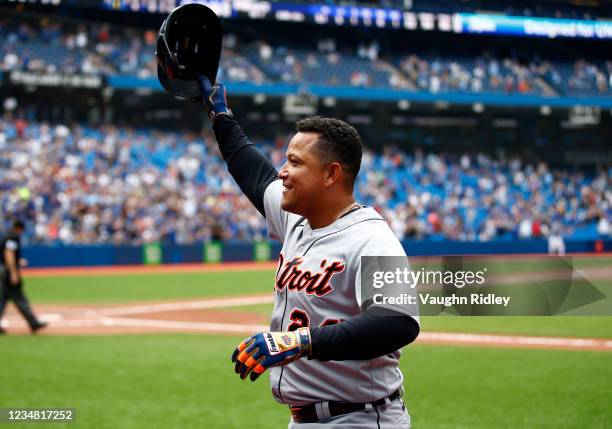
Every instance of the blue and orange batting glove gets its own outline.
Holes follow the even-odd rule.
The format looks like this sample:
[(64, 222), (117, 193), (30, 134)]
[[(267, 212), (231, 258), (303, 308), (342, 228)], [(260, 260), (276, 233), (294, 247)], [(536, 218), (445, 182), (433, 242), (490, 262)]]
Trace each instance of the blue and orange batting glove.
[(250, 381), (255, 381), (266, 369), (288, 363), (310, 354), (311, 348), (311, 340), (309, 328), (300, 328), (295, 331), (281, 332), (265, 332), (256, 334), (248, 338), (240, 343), (233, 353), (231, 361), (236, 363), (235, 368), (235, 372), (240, 375), (241, 379), (245, 379), (250, 372)]
[(197, 81), (203, 95), (203, 99), (205, 106), (208, 109), (210, 121), (214, 121), (220, 115), (225, 115), (233, 117), (233, 113), (228, 106), (226, 90), (224, 84), (218, 82), (213, 85), (207, 77), (203, 76), (198, 76)]

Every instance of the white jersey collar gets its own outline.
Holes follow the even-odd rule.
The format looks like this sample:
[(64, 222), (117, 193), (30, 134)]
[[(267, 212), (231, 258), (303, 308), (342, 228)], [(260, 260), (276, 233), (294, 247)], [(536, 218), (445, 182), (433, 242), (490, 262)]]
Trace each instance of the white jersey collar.
[(335, 232), (345, 228), (351, 225), (362, 221), (371, 219), (382, 220), (382, 218), (378, 212), (371, 207), (367, 206), (360, 206), (360, 209), (355, 210), (343, 216), (332, 223), (322, 228), (312, 229), (307, 219), (304, 218), (301, 223), (303, 226), (303, 236), (309, 235), (316, 236), (320, 236)]

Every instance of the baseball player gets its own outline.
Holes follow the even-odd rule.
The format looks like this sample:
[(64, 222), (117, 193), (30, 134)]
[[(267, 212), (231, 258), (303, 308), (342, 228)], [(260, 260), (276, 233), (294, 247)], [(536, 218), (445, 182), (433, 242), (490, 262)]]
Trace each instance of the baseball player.
[(275, 282), (275, 301), (270, 331), (253, 335), (239, 344), (232, 356), (236, 371), (242, 379), (255, 380), (268, 369), (273, 395), (278, 402), (289, 405), (291, 416), (289, 428), (410, 428), (410, 418), (402, 400), (402, 374), (398, 367), (401, 348), (414, 340), (419, 332), (418, 315), (410, 315), (377, 305), (362, 306), (359, 288), (362, 256), (406, 256), (401, 245), (381, 216), (374, 209), (358, 205), (353, 196), (353, 187), (361, 164), (362, 144), (357, 131), (341, 120), (317, 117), (301, 120), (296, 124), (297, 132), (287, 147), (287, 161), (278, 173), (270, 161), (255, 148), (234, 119), (227, 103), (224, 84), (212, 85), (206, 77), (198, 79), (221, 152), (230, 172), (246, 195), (267, 221), (270, 236), (283, 242)]
[[(25, 260), (21, 256), (21, 237), (26, 227), (22, 221), (14, 221), (10, 231), (0, 242), (0, 319), (1, 321), (7, 302), (12, 299), (18, 309), (28, 323), (33, 334), (47, 326), (47, 323), (39, 321), (34, 314), (23, 291), (23, 287), (20, 266), (25, 264)], [(6, 333), (0, 326), (0, 334)]]

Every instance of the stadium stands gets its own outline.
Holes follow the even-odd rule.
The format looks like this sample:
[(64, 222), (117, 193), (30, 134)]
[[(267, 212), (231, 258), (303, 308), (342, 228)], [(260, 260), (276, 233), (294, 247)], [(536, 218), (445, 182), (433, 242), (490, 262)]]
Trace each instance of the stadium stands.
[[(533, 94), (549, 96), (578, 95), (612, 95), (612, 61), (597, 63), (579, 59), (572, 62), (558, 62), (542, 60), (536, 57), (525, 63), (509, 57), (496, 57), (485, 51), (474, 57), (444, 57), (427, 53), (384, 52), (377, 44), (337, 47), (334, 39), (322, 39), (316, 48), (297, 45), (289, 46), (269, 41), (238, 42), (239, 37), (229, 33), (225, 38), (220, 77), (227, 81), (257, 83), (301, 83), (329, 86), (344, 86), (415, 90), (434, 92), (507, 93)], [(98, 23), (87, 26), (45, 18), (38, 20), (19, 20), (6, 18), (0, 22), (0, 71), (20, 70), (129, 76), (153, 79), (156, 75), (156, 65), (154, 53), (155, 31), (118, 28), (111, 31), (108, 24)]]
[[(94, 129), (77, 125), (35, 123), (6, 118), (0, 121), (0, 203), (4, 213), (17, 213), (31, 223), (29, 242), (98, 243), (138, 243), (149, 242), (188, 243), (212, 238), (250, 240), (266, 236), (264, 220), (243, 196), (227, 172), (211, 135), (207, 131), (201, 135), (172, 133), (107, 126)], [(612, 168), (602, 169), (591, 175), (568, 170), (552, 170), (545, 163), (526, 165), (518, 158), (494, 159), (484, 154), (455, 156), (422, 152), (408, 153), (387, 146), (382, 154), (366, 151), (357, 188), (358, 201), (378, 208), (400, 238), (470, 240), (513, 239), (546, 236), (553, 231), (578, 238), (588, 239), (611, 236), (612, 210)], [(279, 167), (283, 161), (282, 148), (288, 141), (280, 140), (260, 146)]]
[[(267, 234), (264, 221), (237, 188), (219, 157), (212, 135), (163, 132), (108, 124), (95, 128), (74, 124), (53, 124), (25, 121), (16, 114), (0, 118), (0, 202), (4, 213), (22, 214), (31, 223), (29, 242), (141, 244), (147, 242), (188, 243), (211, 239), (250, 240), (262, 238)], [(606, 163), (596, 171), (554, 170), (545, 163), (527, 164), (519, 158), (493, 158), (486, 154), (439, 153), (416, 151), (409, 153), (385, 145), (382, 153), (366, 151), (357, 190), (359, 201), (378, 208), (400, 238), (471, 241), (544, 237), (554, 233), (585, 239), (612, 236), (612, 168)], [(499, 54), (478, 43), (457, 50), (457, 54), (430, 51), (431, 45), (399, 49), (371, 39), (350, 45), (325, 33), (312, 38), (310, 46), (293, 39), (257, 39), (235, 31), (226, 33), (219, 77), (223, 81), (262, 84), (288, 83), (340, 87), (395, 89), (428, 93), (521, 94), (551, 97), (612, 95), (612, 62), (562, 55), (548, 58), (541, 53)], [(60, 72), (156, 79), (155, 31), (104, 23), (8, 14), (0, 18), (0, 71), (26, 70), (44, 73)], [(524, 15), (576, 17), (593, 12), (591, 8), (562, 7), (554, 3), (535, 5), (533, 11), (522, 2), (441, 2), (389, 0), (377, 5), (441, 13), (470, 12), (484, 7)], [(258, 142), (280, 168), (286, 136), (274, 142)], [(350, 5), (374, 3), (365, 1), (342, 1)]]
[(475, 59), (465, 57), (453, 59), (436, 57), (420, 58), (414, 54), (399, 60), (398, 64), (402, 71), (423, 90), (434, 93), (450, 91), (479, 93), (484, 92), (495, 92), (548, 95), (550, 96), (559, 95), (546, 80), (547, 73), (554, 73), (548, 63), (539, 66), (535, 63), (524, 65), (510, 58), (498, 59), (487, 54)]

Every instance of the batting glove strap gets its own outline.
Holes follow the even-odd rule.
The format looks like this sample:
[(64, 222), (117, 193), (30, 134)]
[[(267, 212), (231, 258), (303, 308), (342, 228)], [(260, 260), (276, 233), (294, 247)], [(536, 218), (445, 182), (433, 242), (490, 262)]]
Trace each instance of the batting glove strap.
[(281, 365), (292, 362), (302, 357), (310, 354), (311, 346), (311, 340), (309, 328), (300, 328), (296, 331), (282, 332), (266, 332), (256, 334), (241, 342), (235, 350), (232, 356), (232, 362), (236, 363), (235, 368), (235, 372), (239, 374), (243, 380), (250, 374), (251, 381), (255, 380), (268, 368)]
[(198, 79), (198, 83), (202, 92), (205, 105), (209, 112), (209, 117), (212, 122), (220, 115), (226, 115), (230, 117), (234, 117), (231, 110), (228, 106), (225, 84), (219, 83), (212, 85), (208, 78), (201, 76)]

